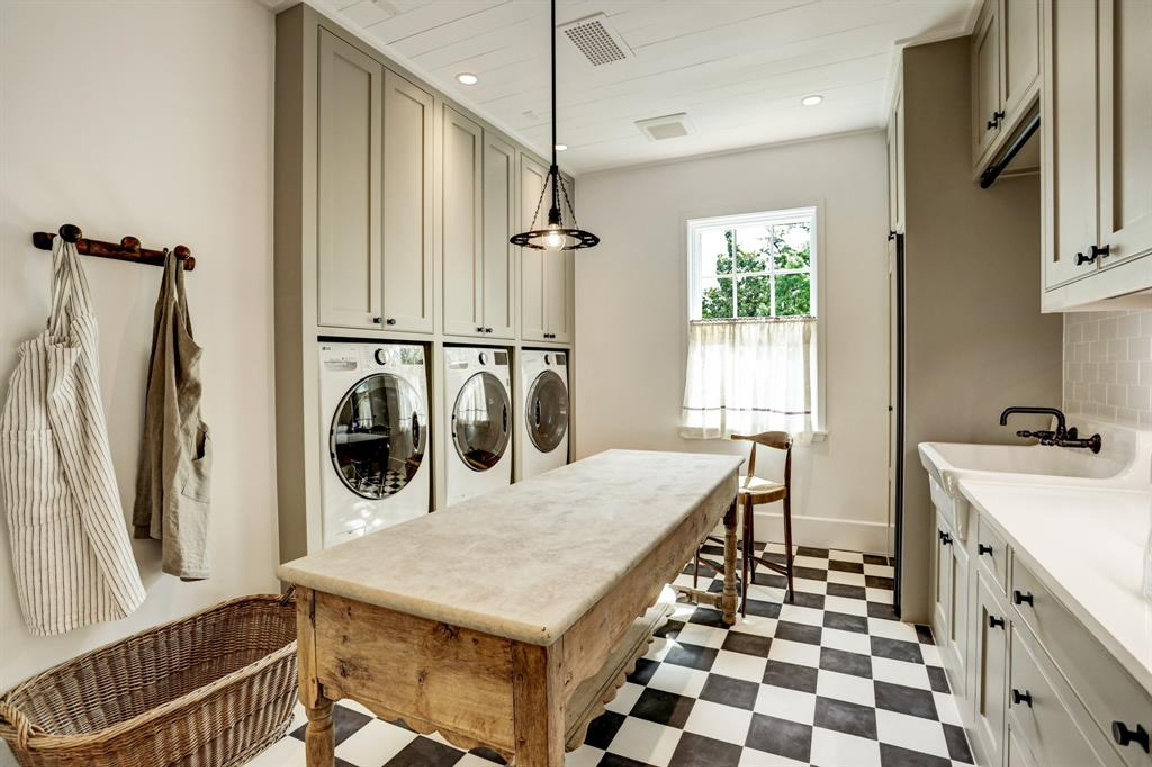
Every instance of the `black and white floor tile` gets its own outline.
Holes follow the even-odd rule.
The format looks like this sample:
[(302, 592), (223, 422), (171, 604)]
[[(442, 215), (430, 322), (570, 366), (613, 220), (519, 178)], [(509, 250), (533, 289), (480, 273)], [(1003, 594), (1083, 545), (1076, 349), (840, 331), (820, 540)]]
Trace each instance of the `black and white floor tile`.
[[(943, 767), (972, 763), (970, 752), (930, 630), (896, 621), (892, 606), (892, 569), (887, 558), (844, 551), (796, 547), (795, 602), (782, 602), (784, 577), (761, 571), (749, 591), (748, 617), (727, 629), (716, 610), (681, 603), (603, 715), (591, 724), (584, 746), (566, 756), (569, 767), (772, 767), (812, 764), (821, 767)], [(426, 737), (378, 719), (357, 704), (346, 701), (335, 706), (338, 767), (489, 767), (500, 758), (482, 751), (463, 753), (437, 736)], [(304, 717), (299, 709), (289, 735), (252, 761), (248, 767), (304, 767)], [(721, 579), (708, 573), (700, 585), (719, 592)], [(768, 543), (765, 556), (783, 561), (783, 547)], [(676, 583), (692, 585), (690, 568)]]

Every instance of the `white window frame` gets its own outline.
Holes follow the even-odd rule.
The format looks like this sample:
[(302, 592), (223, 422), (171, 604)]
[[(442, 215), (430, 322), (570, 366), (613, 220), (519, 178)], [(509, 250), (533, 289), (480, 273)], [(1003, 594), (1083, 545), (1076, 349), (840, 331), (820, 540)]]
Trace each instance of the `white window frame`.
[[(813, 419), (814, 439), (821, 440), (827, 437), (827, 403), (826, 370), (827, 325), (820, 321), (824, 295), (824, 287), (821, 272), (824, 248), (823, 205), (821, 200), (808, 205), (720, 215), (684, 215), (684, 262), (686, 266), (686, 298), (684, 332), (684, 364), (686, 364), (688, 322), (701, 321), (701, 249), (700, 234), (703, 230), (734, 227), (751, 224), (769, 224), (790, 221), (800, 217), (809, 217), (811, 221), (810, 264), (811, 316), (817, 319), (817, 348), (813, 358), (815, 384), (813, 388)], [(743, 322), (788, 320), (786, 316), (778, 319), (766, 318), (733, 318)], [(733, 273), (733, 291), (739, 278)], [(733, 312), (739, 313), (733, 296)]]

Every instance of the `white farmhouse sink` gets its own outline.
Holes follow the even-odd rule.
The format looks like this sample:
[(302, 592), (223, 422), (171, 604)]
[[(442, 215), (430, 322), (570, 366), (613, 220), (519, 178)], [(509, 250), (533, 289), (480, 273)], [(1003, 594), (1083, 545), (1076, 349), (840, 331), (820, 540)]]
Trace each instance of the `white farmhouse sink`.
[(1126, 487), (1145, 486), (1152, 480), (1152, 432), (1138, 431), (1100, 422), (1075, 414), (1068, 414), (1068, 425), (1078, 427), (1082, 438), (1101, 433), (1103, 447), (1098, 455), (1087, 449), (1050, 447), (1035, 445), (988, 445), (936, 442), (923, 442), (918, 445), (921, 462), (929, 475), (932, 500), (939, 511), (950, 521), (961, 538), (967, 537), (968, 504), (956, 485), (959, 479), (973, 478), (996, 482), (1023, 482), (1029, 484)]

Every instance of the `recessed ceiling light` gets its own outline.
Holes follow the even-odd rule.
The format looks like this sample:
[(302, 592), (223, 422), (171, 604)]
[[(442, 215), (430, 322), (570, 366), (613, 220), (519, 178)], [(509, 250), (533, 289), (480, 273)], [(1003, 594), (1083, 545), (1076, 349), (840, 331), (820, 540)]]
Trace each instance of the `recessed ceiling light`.
[(801, 99), (801, 104), (804, 106), (815, 106), (821, 104), (824, 99), (825, 98), (821, 95), (814, 94), (806, 96)]
[(556, 151), (567, 151), (568, 147), (566, 144), (556, 144), (555, 147)]
[(465, 72), (457, 75), (458, 82), (464, 85), (469, 86), (477, 84), (479, 79), (477, 75)]

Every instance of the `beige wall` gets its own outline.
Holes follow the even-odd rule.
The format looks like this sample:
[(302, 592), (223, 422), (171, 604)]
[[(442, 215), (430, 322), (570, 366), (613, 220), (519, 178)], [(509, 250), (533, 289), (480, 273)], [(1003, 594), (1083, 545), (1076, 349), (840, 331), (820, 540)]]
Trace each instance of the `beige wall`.
[[(581, 224), (604, 238), (600, 247), (576, 253), (577, 373), (574, 383), (576, 458), (617, 447), (704, 452), (743, 452), (747, 449), (729, 441), (684, 440), (677, 434), (684, 381), (687, 329), (685, 219), (704, 216), (790, 208), (816, 203), (821, 205), (824, 246), (819, 269), (824, 288), (819, 330), (826, 340), (827, 440), (795, 451), (796, 540), (801, 544), (881, 551), (887, 547), (888, 332), (886, 174), (885, 143), (881, 131), (731, 154), (581, 176), (578, 212)], [(782, 461), (760, 461), (761, 474), (778, 478)], [(758, 527), (758, 536), (778, 538), (780, 532), (766, 525)]]
[[(0, 5), (0, 338), (0, 396), (5, 395), (19, 342), (41, 331), (48, 310), (50, 255), (30, 247), (30, 233), (74, 221), (91, 237), (113, 240), (132, 233), (147, 246), (188, 244), (199, 261), (187, 280), (195, 332), (204, 349), (204, 414), (214, 434), (215, 468), (210, 546), (214, 577), (202, 583), (185, 583), (160, 573), (157, 542), (133, 542), (149, 596), (143, 607), (129, 618), (49, 638), (30, 638), (19, 618), (5, 524), (0, 554), (0, 690), (43, 668), (93, 647), (235, 595), (276, 589), (273, 570), (276, 560), (271, 295), (271, 198), (273, 15), (253, 1), (171, 2), (5, 2)], [(131, 507), (152, 312), (161, 273), (158, 268), (84, 258), (101, 333), (101, 385), (122, 501)]]
[(1152, 310), (1133, 311), (1066, 313), (1064, 319), (1064, 409), (1071, 413), (1081, 413), (1126, 426), (1144, 428), (1152, 427)]

